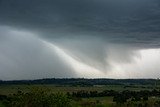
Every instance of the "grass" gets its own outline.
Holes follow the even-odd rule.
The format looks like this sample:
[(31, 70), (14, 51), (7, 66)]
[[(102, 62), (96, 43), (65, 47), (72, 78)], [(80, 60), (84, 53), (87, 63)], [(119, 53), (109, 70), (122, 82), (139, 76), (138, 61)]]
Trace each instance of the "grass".
[(2, 103), (1, 101), (0, 103), (0, 107), (5, 107)]
[[(113, 90), (117, 91), (130, 90), (134, 91), (147, 90), (152, 90), (156, 87), (154, 87), (150, 85), (132, 85), (128, 86), (124, 85), (98, 85), (85, 87), (79, 86), (67, 86), (53, 85), (49, 85), (43, 84), (45, 85), (40, 84), (42, 85), (0, 85), (0, 94), (3, 95), (7, 95), (17, 93), (18, 90), (22, 90), (20, 91), (26, 92), (33, 88), (33, 87), (46, 88), (50, 90), (53, 93), (61, 92), (62, 93), (70, 92), (74, 92), (82, 90), (89, 91), (98, 91), (100, 92), (106, 90)], [(113, 102), (113, 97), (95, 97), (91, 98), (82, 98), (81, 100), (77, 101), (72, 101), (72, 105), (74, 105), (76, 107), (117, 107), (116, 103)], [(160, 98), (154, 97), (150, 97), (148, 103), (148, 104), (153, 105), (154, 102), (158, 100), (159, 102), (160, 100)], [(142, 103), (146, 103), (144, 102), (128, 102), (134, 105), (135, 104)], [(5, 107), (2, 103), (1, 101), (0, 103), (0, 107)], [(125, 104), (121, 106), (123, 107), (127, 107), (127, 104)], [(120, 106), (118, 105), (118, 107), (122, 107)]]
[(93, 98), (84, 98), (78, 101), (72, 101), (72, 103), (73, 107), (113, 107), (113, 105), (117, 105), (112, 101), (113, 97), (95, 97)]
[(30, 89), (34, 87), (46, 88), (51, 90), (54, 94), (55, 91), (56, 93), (59, 92), (63, 93), (70, 92), (74, 92), (82, 90), (89, 91), (97, 91), (101, 92), (99, 91), (110, 90), (120, 91), (127, 90), (131, 90), (135, 91), (144, 90), (152, 90), (154, 87), (146, 85), (146, 86), (139, 85), (127, 87), (123, 85), (97, 85), (92, 87), (92, 86), (85, 87), (77, 86), (79, 87), (71, 86), (65, 86), (49, 85), (0, 85), (0, 94), (5, 95), (13, 94), (17, 92), (18, 90), (22, 90), (22, 91), (26, 92)]
[(88, 102), (92, 101), (90, 102), (96, 102), (100, 104), (98, 105), (105, 105), (106, 107), (111, 106), (115, 104), (113, 101), (113, 97), (97, 97), (93, 98), (88, 98), (82, 99), (87, 102)]

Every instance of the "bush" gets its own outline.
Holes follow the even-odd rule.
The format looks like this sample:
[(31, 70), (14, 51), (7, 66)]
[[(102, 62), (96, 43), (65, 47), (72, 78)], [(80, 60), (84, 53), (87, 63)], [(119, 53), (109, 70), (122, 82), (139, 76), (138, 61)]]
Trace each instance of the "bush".
[(118, 94), (113, 97), (113, 102), (116, 102), (118, 104), (122, 104), (126, 102), (127, 100), (127, 99), (124, 95), (120, 94)]
[(25, 93), (22, 92), (20, 93), (15, 94), (11, 96), (10, 95), (11, 99), (8, 103), (7, 106), (10, 107), (69, 107), (70, 105), (70, 101), (67, 96), (68, 95), (65, 95), (61, 93), (59, 93), (53, 94), (48, 92), (50, 91), (46, 89), (35, 88), (30, 91), (31, 92)]

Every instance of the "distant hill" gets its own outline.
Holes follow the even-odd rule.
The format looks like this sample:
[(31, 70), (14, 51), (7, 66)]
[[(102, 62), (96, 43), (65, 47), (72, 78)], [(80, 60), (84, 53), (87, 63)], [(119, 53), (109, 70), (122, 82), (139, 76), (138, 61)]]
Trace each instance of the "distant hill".
[(76, 78), (46, 78), (48, 79), (44, 79), (30, 80), (18, 80), (6, 81), (2, 81), (1, 79), (0, 84), (0, 85), (5, 84), (47, 84), (64, 85), (135, 85), (133, 84), (142, 85), (152, 85), (159, 84), (159, 80), (153, 79), (92, 79)]

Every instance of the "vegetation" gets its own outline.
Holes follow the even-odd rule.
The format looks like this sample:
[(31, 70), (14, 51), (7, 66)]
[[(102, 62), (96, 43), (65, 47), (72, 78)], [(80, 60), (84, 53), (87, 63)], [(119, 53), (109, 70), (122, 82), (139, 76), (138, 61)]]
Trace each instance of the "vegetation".
[(155, 79), (92, 79), (76, 78), (59, 78), (61, 79), (57, 78), (49, 78), (47, 79), (30, 80), (23, 80), (7, 81), (2, 81), (1, 79), (0, 84), (13, 84), (11, 85), (16, 84), (51, 84), (64, 85), (81, 86), (85, 86), (102, 85), (128, 85), (132, 84), (141, 85), (153, 85), (158, 84), (160, 83), (159, 80)]
[(54, 93), (49, 93), (50, 91), (46, 89), (35, 88), (26, 93), (20, 91), (19, 90), (17, 94), (9, 95), (11, 96), (5, 96), (5, 98), (3, 94), (1, 97), (1, 100), (6, 107), (70, 107), (70, 100), (67, 96), (67, 95), (60, 93), (52, 94)]
[(116, 84), (106, 85), (98, 84), (96, 83), (91, 85), (82, 81), (84, 82), (76, 82), (78, 83), (72, 82), (70, 85), (66, 84), (42, 84), (7, 84), (1, 84), (0, 87), (0, 107), (160, 107), (160, 94), (159, 81), (156, 81), (156, 85), (154, 84), (142, 84), (144, 85), (138, 84), (132, 84), (129, 82), (115, 85)]

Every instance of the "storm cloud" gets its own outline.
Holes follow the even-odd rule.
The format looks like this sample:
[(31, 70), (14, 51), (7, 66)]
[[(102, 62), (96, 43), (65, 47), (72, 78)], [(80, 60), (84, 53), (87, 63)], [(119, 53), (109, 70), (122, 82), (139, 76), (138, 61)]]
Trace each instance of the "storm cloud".
[[(142, 50), (159, 49), (160, 47), (160, 0), (91, 0), (19, 0), (0, 0), (0, 75), (0, 79), (29, 79), (53, 77), (90, 77), (88, 78), (96, 77), (119, 78), (139, 77), (137, 76), (142, 73), (141, 77), (150, 77), (149, 73), (155, 72), (155, 75), (159, 69), (157, 65), (150, 65), (152, 69), (146, 70), (145, 64), (139, 64), (141, 67), (136, 66), (140, 59), (142, 63), (144, 59), (143, 55), (148, 52)], [(160, 54), (156, 54), (158, 59), (160, 58)], [(120, 74), (125, 74), (120, 77), (116, 76)], [(151, 78), (157, 78), (154, 74)], [(128, 67), (130, 63), (133, 67)], [(154, 51), (150, 54), (156, 53)]]

